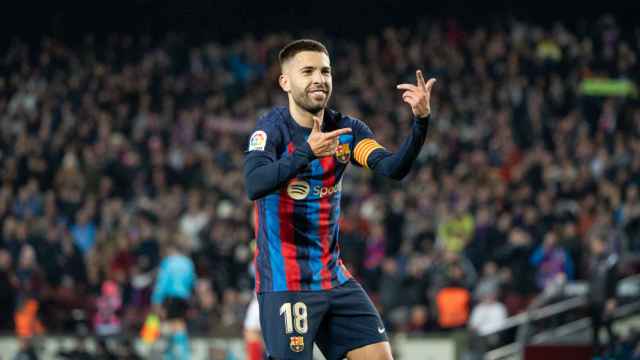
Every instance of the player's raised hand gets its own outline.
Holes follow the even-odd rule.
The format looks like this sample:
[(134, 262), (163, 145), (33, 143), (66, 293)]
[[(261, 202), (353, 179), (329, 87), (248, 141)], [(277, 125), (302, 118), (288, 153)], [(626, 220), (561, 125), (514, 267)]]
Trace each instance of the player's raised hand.
[(417, 85), (409, 84), (403, 84), (397, 85), (398, 89), (404, 90), (402, 97), (403, 101), (410, 105), (413, 113), (417, 118), (425, 118), (431, 113), (430, 102), (430, 98), (431, 90), (436, 80), (435, 78), (430, 78), (426, 84), (421, 71), (417, 69), (416, 73), (417, 81)]
[(313, 117), (313, 125), (312, 130), (307, 140), (314, 154), (318, 158), (328, 156), (332, 156), (335, 152), (338, 145), (338, 136), (344, 134), (351, 132), (351, 128), (342, 128), (326, 133), (322, 132), (320, 119), (317, 117)]

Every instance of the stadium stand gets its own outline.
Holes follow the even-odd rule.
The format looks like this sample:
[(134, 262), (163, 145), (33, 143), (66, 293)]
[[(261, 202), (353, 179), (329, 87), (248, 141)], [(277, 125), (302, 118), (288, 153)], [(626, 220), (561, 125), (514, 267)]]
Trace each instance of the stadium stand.
[[(501, 26), (464, 26), (452, 20), (426, 22), (414, 28), (387, 27), (359, 41), (328, 36), (324, 38), (334, 58), (334, 107), (366, 121), (383, 144), (394, 150), (408, 129), (409, 109), (402, 103), (394, 85), (412, 77), (417, 67), (439, 80), (433, 101), (434, 117), (427, 142), (412, 173), (402, 183), (382, 181), (363, 170), (350, 169), (343, 183), (342, 255), (351, 272), (366, 285), (393, 333), (422, 334), (468, 327), (467, 320), (484, 315), (495, 323), (481, 325), (499, 328), (508, 316), (520, 315), (534, 299), (558, 283), (588, 281), (593, 260), (588, 245), (593, 236), (604, 239), (608, 252), (621, 255), (620, 277), (639, 272), (635, 258), (640, 250), (640, 108), (638, 100), (640, 37), (623, 33), (613, 17), (605, 16), (588, 28), (574, 29), (560, 23), (548, 26), (513, 20)], [(166, 243), (177, 235), (188, 245), (199, 279), (188, 315), (190, 331), (201, 336), (240, 337), (244, 314), (252, 295), (252, 207), (242, 187), (242, 158), (249, 132), (260, 113), (286, 99), (276, 85), (279, 72), (275, 54), (294, 35), (278, 33), (250, 35), (227, 44), (206, 41), (193, 46), (177, 33), (160, 37), (137, 35), (86, 36), (73, 44), (49, 36), (31, 43), (15, 38), (0, 56), (0, 170), (0, 330), (26, 338), (35, 334), (93, 334), (111, 323), (109, 337), (139, 333), (147, 314), (154, 277)], [(464, 319), (442, 318), (439, 301), (453, 289), (464, 291)]]

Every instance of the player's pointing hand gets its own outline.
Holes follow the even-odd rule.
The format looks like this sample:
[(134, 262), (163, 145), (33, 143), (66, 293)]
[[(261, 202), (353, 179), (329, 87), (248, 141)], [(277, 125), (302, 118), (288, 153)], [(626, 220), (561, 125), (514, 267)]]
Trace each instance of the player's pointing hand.
[(409, 84), (403, 84), (397, 85), (397, 89), (405, 90), (402, 95), (402, 100), (410, 105), (413, 113), (418, 118), (425, 118), (431, 113), (430, 102), (430, 98), (431, 90), (436, 80), (435, 78), (430, 78), (426, 84), (421, 71), (417, 69), (416, 73), (417, 81), (417, 85)]
[(313, 125), (312, 130), (307, 140), (314, 154), (318, 158), (328, 156), (332, 156), (335, 152), (338, 145), (338, 136), (351, 132), (351, 128), (342, 128), (326, 133), (322, 132), (321, 127), (321, 122), (319, 118), (313, 116)]

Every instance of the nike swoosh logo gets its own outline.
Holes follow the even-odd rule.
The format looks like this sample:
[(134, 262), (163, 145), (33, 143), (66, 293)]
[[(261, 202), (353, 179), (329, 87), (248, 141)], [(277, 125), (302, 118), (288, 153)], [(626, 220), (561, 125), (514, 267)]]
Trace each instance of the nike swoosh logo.
[(385, 332), (385, 328), (383, 327), (378, 327), (378, 329), (377, 329), (380, 334), (384, 333)]

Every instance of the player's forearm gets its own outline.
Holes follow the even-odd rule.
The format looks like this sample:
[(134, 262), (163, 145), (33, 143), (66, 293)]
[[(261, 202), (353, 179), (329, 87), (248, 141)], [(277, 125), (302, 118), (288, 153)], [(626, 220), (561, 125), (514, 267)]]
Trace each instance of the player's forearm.
[(272, 192), (294, 177), (308, 165), (314, 158), (313, 152), (306, 142), (289, 156), (273, 161), (269, 156), (258, 153), (248, 155), (245, 159), (244, 171), (245, 185), (250, 200), (256, 200)]
[(397, 152), (392, 153), (382, 149), (374, 151), (369, 157), (368, 162), (369, 166), (376, 173), (396, 180), (400, 180), (408, 174), (415, 160), (419, 154), (426, 138), (430, 116), (425, 119), (417, 120), (413, 124), (411, 133), (407, 139), (401, 145)]

